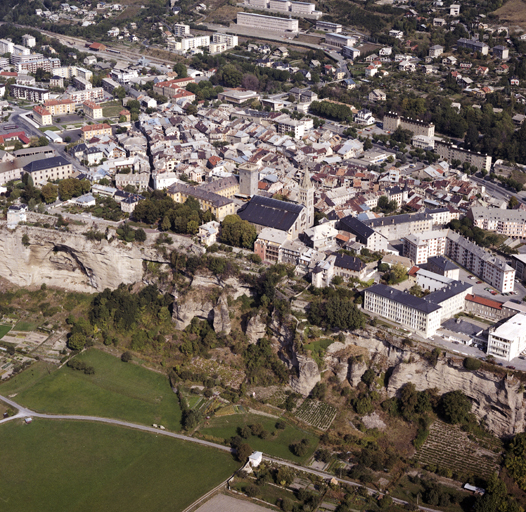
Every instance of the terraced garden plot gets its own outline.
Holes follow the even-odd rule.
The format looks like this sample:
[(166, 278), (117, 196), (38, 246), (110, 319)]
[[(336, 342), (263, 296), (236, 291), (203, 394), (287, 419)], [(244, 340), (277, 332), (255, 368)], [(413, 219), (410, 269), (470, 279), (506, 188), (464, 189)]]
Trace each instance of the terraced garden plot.
[(448, 468), (458, 473), (474, 474), (488, 478), (498, 467), (496, 460), (498, 455), (491, 451), (482, 448), (468, 439), (468, 435), (457, 426), (448, 425), (439, 421), (431, 424), (429, 436), (414, 458), (423, 464), (431, 464), (441, 468)]
[(330, 426), (337, 414), (337, 409), (331, 405), (317, 400), (306, 399), (297, 410), (295, 414), (296, 417), (312, 426), (321, 430), (327, 430)]

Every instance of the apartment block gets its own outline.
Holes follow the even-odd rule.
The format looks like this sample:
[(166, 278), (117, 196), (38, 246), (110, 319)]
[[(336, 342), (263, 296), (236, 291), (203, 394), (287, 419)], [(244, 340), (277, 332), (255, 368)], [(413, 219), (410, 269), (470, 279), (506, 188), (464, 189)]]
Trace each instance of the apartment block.
[(70, 114), (75, 112), (75, 103), (67, 98), (63, 100), (48, 100), (44, 102), (44, 107), (49, 110), (52, 116), (61, 115), (65, 115)]
[(357, 39), (352, 36), (343, 35), (338, 33), (328, 33), (325, 37), (325, 43), (331, 46), (334, 46), (339, 48), (348, 47), (353, 47), (357, 43)]
[(97, 124), (85, 126), (81, 128), (84, 142), (91, 139), (94, 137), (108, 135), (108, 136), (112, 134), (112, 130), (110, 125), (103, 123), (101, 124)]
[(52, 120), (52, 116), (50, 112), (44, 107), (39, 105), (34, 107), (32, 112), (33, 118), (36, 122), (42, 126), (49, 126), (53, 124)]
[(383, 129), (387, 131), (394, 132), (399, 127), (403, 129), (411, 131), (415, 135), (421, 135), (427, 137), (433, 138), (435, 133), (435, 127), (433, 123), (428, 123), (419, 120), (407, 118), (399, 115), (393, 112), (389, 112), (384, 115), (383, 122)]
[(477, 40), (461, 38), (457, 42), (457, 48), (465, 48), (473, 52), (479, 52), (483, 55), (487, 55), (489, 51), (489, 47), (487, 44)]
[(282, 18), (251, 13), (239, 12), (237, 15), (237, 22), (238, 26), (242, 26), (250, 28), (254, 28), (259, 30), (263, 30), (283, 32), (292, 32), (297, 33), (299, 30), (298, 20), (290, 18)]
[(487, 354), (499, 358), (510, 361), (519, 356), (526, 348), (526, 314), (518, 313), (499, 326), (490, 328), (488, 339), (488, 343)]
[(387, 217), (383, 217), (365, 220), (364, 223), (365, 224), (382, 235), (389, 240), (395, 240), (405, 238), (411, 234), (427, 232), (433, 229), (434, 221), (432, 216), (428, 213), (416, 213), (414, 214), (405, 214)]
[(413, 261), (415, 265), (418, 265), (427, 263), (429, 257), (443, 255), (445, 251), (447, 232), (446, 230), (436, 230), (434, 231), (429, 231), (419, 234), (409, 234), (404, 240), (404, 256)]
[(488, 252), (460, 235), (450, 230), (447, 235), (445, 255), (495, 288), (502, 293), (510, 293), (514, 288), (515, 270), (507, 264), (505, 260)]
[(526, 238), (526, 211), (520, 210), (506, 210), (498, 208), (474, 207), (468, 211), (467, 216), (473, 220), (474, 226), (513, 238)]
[(90, 90), (71, 91), (66, 94), (70, 100), (77, 104), (81, 104), (85, 101), (99, 101), (104, 99), (104, 90), (100, 87), (98, 88), (94, 88)]
[(15, 98), (28, 100), (34, 102), (42, 102), (49, 99), (49, 91), (46, 89), (39, 88), (20, 85), (15, 84), (11, 84), (10, 87), (11, 93)]
[(189, 25), (181, 24), (174, 24), (173, 29), (173, 33), (175, 37), (184, 37), (190, 34), (190, 27)]
[(92, 101), (85, 101), (83, 104), (83, 110), (86, 116), (94, 120), (103, 118), (103, 107), (98, 104)]
[(212, 35), (212, 42), (218, 44), (225, 44), (229, 47), (234, 47), (238, 45), (238, 36), (224, 33), (216, 33)]
[(36, 160), (24, 166), (24, 173), (29, 173), (33, 179), (34, 183), (38, 183), (42, 181), (53, 181), (59, 179), (64, 179), (70, 177), (73, 172), (73, 168), (71, 163), (61, 156), (57, 156), (40, 160)]
[(467, 162), (480, 170), (484, 169), (489, 172), (491, 168), (492, 160), (491, 156), (459, 148), (451, 143), (441, 142), (443, 141), (436, 141), (435, 148), (436, 153), (450, 163), (453, 160), (460, 160), (461, 163)]

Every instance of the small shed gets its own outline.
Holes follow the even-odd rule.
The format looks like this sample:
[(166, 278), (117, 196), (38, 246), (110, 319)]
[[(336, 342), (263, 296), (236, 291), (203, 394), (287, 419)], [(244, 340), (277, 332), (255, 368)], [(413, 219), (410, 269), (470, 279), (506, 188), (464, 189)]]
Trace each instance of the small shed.
[(258, 467), (262, 461), (263, 453), (258, 451), (259, 452), (254, 452), (249, 456), (248, 460), (251, 467)]

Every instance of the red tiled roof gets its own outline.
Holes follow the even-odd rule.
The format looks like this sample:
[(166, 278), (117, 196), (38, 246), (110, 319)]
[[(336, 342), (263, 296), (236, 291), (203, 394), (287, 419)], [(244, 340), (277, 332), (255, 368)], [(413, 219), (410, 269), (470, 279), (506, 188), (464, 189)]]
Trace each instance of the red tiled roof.
[(94, 131), (103, 129), (107, 129), (111, 128), (110, 125), (103, 123), (101, 124), (97, 124), (85, 126), (81, 128), (81, 131), (84, 132)]
[(415, 266), (414, 266), (409, 270), (408, 275), (412, 277), (416, 276), (416, 274), (420, 269), (419, 267)]
[(30, 141), (22, 130), (18, 132), (12, 132), (7, 134), (1, 135), (0, 136), (0, 144), (4, 144), (7, 141), (13, 140), (13, 139), (17, 138), (24, 144), (26, 144), (30, 142)]
[(489, 299), (480, 296), (472, 295), (468, 294), (464, 299), (473, 302), (490, 307), (500, 310), (502, 309), (502, 303)]

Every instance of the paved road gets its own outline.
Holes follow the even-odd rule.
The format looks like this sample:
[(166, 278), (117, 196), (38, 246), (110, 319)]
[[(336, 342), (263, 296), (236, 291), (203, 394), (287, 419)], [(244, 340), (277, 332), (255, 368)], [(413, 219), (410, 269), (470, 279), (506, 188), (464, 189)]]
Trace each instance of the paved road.
[[(232, 448), (222, 445), (152, 427), (114, 419), (94, 416), (74, 415), (44, 414), (35, 412), (27, 408), (4, 396), (0, 395), (1, 400), (19, 411), (16, 415), (0, 420), (0, 424), (17, 419), (27, 418), (27, 417), (48, 419), (69, 420), (92, 421), (130, 428), (170, 437), (194, 443), (232, 453)], [(334, 477), (334, 475), (302, 466), (279, 459), (275, 459), (264, 455), (264, 459), (272, 463), (283, 465), (318, 476), (324, 479), (336, 478), (339, 482), (358, 487), (362, 487), (362, 485), (348, 480)], [(371, 495), (379, 494), (377, 490), (365, 487)], [(418, 507), (422, 510), (428, 512), (437, 512), (436, 510), (424, 507)], [(393, 498), (395, 502), (404, 505), (405, 501)]]

